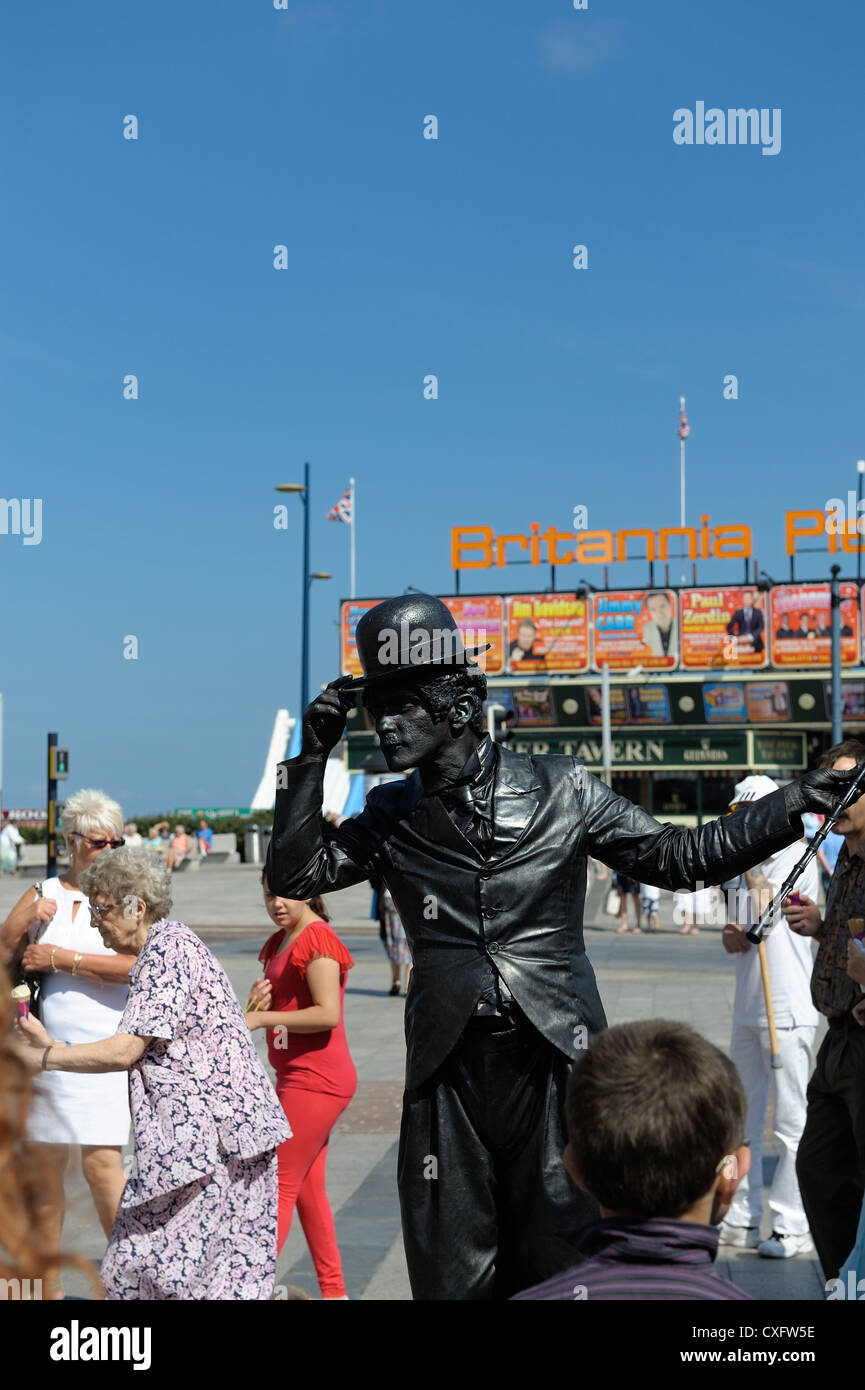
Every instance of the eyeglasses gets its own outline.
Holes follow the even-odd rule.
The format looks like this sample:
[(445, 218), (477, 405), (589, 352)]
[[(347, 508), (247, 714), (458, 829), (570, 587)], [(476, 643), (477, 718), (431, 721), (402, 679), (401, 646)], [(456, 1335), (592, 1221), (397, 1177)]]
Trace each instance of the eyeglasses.
[(109, 846), (112, 849), (116, 849), (125, 845), (125, 840), (123, 837), (115, 839), (106, 839), (102, 838), (96, 839), (82, 835), (78, 838), (92, 850), (102, 850)]
[(116, 904), (110, 904), (102, 906), (91, 904), (90, 909), (91, 916), (98, 925), (107, 914), (115, 909)]

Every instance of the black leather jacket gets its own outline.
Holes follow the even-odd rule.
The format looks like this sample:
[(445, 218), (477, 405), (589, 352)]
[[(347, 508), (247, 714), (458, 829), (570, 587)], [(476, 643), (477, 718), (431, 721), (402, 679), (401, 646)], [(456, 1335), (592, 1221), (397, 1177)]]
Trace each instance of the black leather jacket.
[(457, 1042), (471, 1014), (491, 961), (531, 1023), (562, 1053), (573, 1059), (577, 1024), (598, 1032), (607, 1024), (582, 937), (588, 854), (637, 880), (673, 889), (718, 883), (762, 861), (803, 834), (800, 821), (790, 822), (781, 790), (697, 830), (663, 825), (592, 775), (577, 758), (558, 755), (526, 756), (499, 747), (493, 798), (495, 839), (485, 860), (455, 826), (437, 796), (425, 796), (419, 774), (371, 790), (363, 813), (335, 827), (322, 828), (323, 761), (281, 763), (267, 871), (272, 892), (297, 900), (348, 887), (376, 874), (387, 883), (410, 943), (414, 964), (406, 1007), (407, 1087), (417, 1087), (440, 1065)]

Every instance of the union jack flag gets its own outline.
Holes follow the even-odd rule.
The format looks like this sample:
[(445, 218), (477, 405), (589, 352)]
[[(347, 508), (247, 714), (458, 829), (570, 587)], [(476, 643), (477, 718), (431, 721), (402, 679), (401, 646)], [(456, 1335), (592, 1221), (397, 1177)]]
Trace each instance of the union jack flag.
[(350, 523), (352, 518), (352, 491), (350, 488), (345, 490), (338, 501), (330, 511), (326, 514), (326, 519), (339, 522)]
[(684, 410), (682, 410), (680, 414), (680, 421), (677, 430), (678, 437), (682, 440), (686, 439), (690, 433), (690, 427)]

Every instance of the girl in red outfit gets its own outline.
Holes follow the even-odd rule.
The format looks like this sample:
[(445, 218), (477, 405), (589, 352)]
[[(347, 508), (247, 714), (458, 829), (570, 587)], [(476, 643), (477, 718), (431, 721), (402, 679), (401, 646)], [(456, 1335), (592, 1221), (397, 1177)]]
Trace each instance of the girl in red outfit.
[(307, 902), (274, 897), (263, 874), (265, 906), (279, 929), (267, 940), (259, 957), (264, 967), (264, 979), (255, 981), (249, 996), (247, 1019), (251, 1030), (266, 1027), (269, 1059), (276, 1073), (276, 1090), (295, 1136), (278, 1148), (279, 1194), (278, 1251), (283, 1247), (296, 1205), (324, 1299), (346, 1299), (346, 1295), (331, 1209), (326, 1193), (325, 1174), (327, 1147), (331, 1130), (355, 1093), (357, 1078), (345, 1036), (342, 1007), (348, 970), (355, 964), (349, 952), (329, 925), (323, 899), (316, 897)]

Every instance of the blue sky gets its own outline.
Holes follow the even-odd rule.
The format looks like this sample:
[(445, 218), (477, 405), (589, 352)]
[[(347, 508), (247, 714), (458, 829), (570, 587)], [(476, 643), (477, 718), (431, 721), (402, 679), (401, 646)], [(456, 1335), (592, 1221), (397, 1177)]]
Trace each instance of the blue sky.
[[(262, 0), (72, 6), (51, 1), (7, 12), (1, 87), (5, 207), (1, 354), (4, 497), (43, 498), (42, 543), (0, 534), (0, 687), (5, 695), (4, 804), (43, 804), (44, 734), (54, 728), (72, 751), (68, 789), (102, 785), (135, 814), (183, 804), (246, 805), (259, 779), (275, 708), (298, 703), (301, 505), (291, 498), (288, 531), (273, 529), (274, 486), (312, 466), (312, 565), (335, 576), (313, 587), (312, 682), (338, 674), (337, 601), (348, 594), (348, 530), (324, 519), (352, 474), (358, 483), (358, 594), (450, 589), (449, 527), (488, 523), (500, 532), (568, 524), (578, 502), (598, 527), (675, 525), (678, 517), (677, 397), (688, 398), (688, 516), (753, 525), (761, 566), (784, 577), (783, 513), (847, 491), (865, 447), (861, 407), (863, 340), (861, 56), (865, 23), (858, 3), (665, 3), (492, 0), (290, 0), (285, 12)], [(782, 148), (675, 146), (672, 112), (696, 104), (782, 109)], [(740, 562), (701, 567), (700, 580), (740, 579)], [(589, 246), (589, 270), (572, 269), (573, 244)], [(125, 374), (139, 376), (140, 399), (122, 400)], [(139, 140), (122, 139), (123, 116), (139, 116)], [(289, 269), (273, 270), (273, 246), (289, 246)], [(425, 374), (439, 376), (439, 400), (423, 400)], [(738, 376), (739, 400), (723, 400), (724, 374)], [(421, 138), (425, 115), (438, 116), (439, 140)], [(641, 582), (646, 567), (620, 567), (617, 581)], [(513, 569), (512, 588), (530, 588), (533, 571)], [(123, 659), (123, 638), (138, 636), (139, 659)]]

